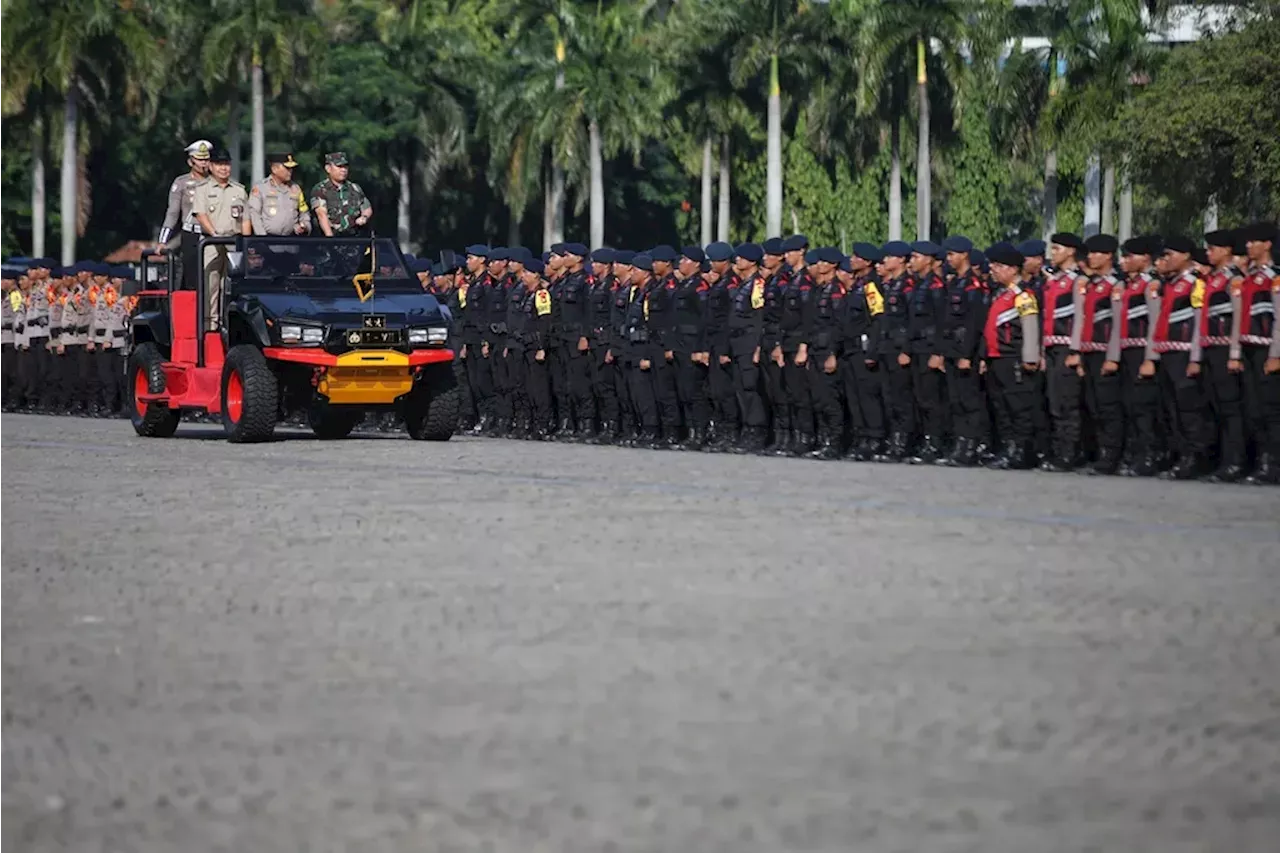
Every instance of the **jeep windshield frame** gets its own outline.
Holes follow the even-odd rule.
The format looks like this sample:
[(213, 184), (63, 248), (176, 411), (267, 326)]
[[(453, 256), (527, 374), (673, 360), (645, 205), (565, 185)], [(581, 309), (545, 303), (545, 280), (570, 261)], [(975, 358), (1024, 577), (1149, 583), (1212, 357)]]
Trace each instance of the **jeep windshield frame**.
[(339, 238), (254, 236), (241, 238), (239, 256), (232, 262), (238, 291), (271, 290), (326, 291), (351, 288), (353, 276), (371, 271), (367, 255), (371, 250), (376, 259), (372, 280), (376, 290), (386, 293), (414, 293), (423, 290), (417, 278), (409, 273), (400, 250), (392, 238)]

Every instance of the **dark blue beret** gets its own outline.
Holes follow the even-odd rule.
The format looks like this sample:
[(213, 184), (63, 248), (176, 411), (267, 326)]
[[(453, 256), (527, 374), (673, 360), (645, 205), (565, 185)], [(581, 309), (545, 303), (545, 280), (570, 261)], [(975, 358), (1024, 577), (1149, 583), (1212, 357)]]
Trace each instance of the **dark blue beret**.
[(1208, 246), (1225, 247), (1230, 248), (1234, 246), (1236, 235), (1235, 230), (1216, 230), (1205, 234), (1205, 242)]
[(849, 273), (854, 273), (851, 265), (850, 258), (846, 257), (841, 260), (839, 267), (840, 270)]
[(942, 247), (930, 241), (924, 240), (919, 240), (911, 243), (910, 248), (913, 253), (917, 253), (933, 257), (937, 257), (943, 253)]
[(881, 249), (873, 244), (862, 242), (853, 244), (852, 254), (869, 262), (874, 263), (878, 262), (883, 259), (884, 254)]
[(705, 259), (705, 252), (698, 246), (691, 245), (682, 247), (681, 254), (684, 257), (694, 261), (700, 263)]
[[(448, 274), (446, 267), (442, 261), (438, 261), (430, 264), (430, 275), (434, 277), (444, 276)], [(415, 268), (414, 273), (419, 272)]]
[(41, 268), (52, 270), (61, 266), (55, 259), (49, 257), (33, 258), (28, 265), (28, 269)]
[(841, 263), (844, 259), (843, 254), (837, 247), (820, 247), (816, 252), (817, 256), (817, 261), (837, 265)]
[(949, 253), (967, 253), (975, 247), (969, 238), (959, 235), (948, 237), (943, 243), (942, 248)]
[(736, 247), (735, 252), (736, 256), (745, 260), (758, 264), (763, 258), (763, 250), (760, 245), (753, 243), (742, 243)]
[(132, 268), (127, 265), (120, 265), (113, 268), (112, 276), (120, 278), (124, 280), (135, 280), (136, 276)]
[(613, 249), (605, 247), (600, 247), (591, 252), (590, 258), (592, 262), (603, 264), (612, 264), (616, 257), (616, 253)]
[(1026, 258), (1012, 244), (1003, 241), (992, 245), (984, 251), (990, 263), (997, 263), (1020, 268)]
[(981, 267), (985, 267), (988, 262), (986, 255), (981, 251), (977, 249), (973, 249), (969, 254), (969, 257), (971, 265)]
[(882, 247), (882, 251), (885, 256), (909, 257), (912, 252), (912, 247), (904, 241), (898, 240), (888, 242)]
[(491, 261), (504, 261), (509, 259), (509, 252), (507, 248), (503, 247), (494, 247), (487, 258)]
[(675, 262), (678, 257), (673, 247), (665, 244), (661, 244), (651, 249), (648, 253), (652, 261), (666, 262), (671, 263)]
[(435, 267), (428, 258), (422, 258), (420, 259), (415, 259), (410, 269), (414, 274), (427, 273), (443, 275), (443, 264), (440, 265), (441, 272), (435, 273)]
[(562, 255), (566, 254), (566, 244), (563, 242), (558, 242), (551, 244), (549, 250), (552, 255)]
[(545, 265), (544, 261), (538, 258), (531, 258), (524, 262), (525, 270), (541, 275), (545, 270)]
[(797, 234), (786, 238), (783, 244), (784, 251), (796, 251), (806, 249), (809, 245), (809, 240), (804, 234)]
[(541, 260), (544, 264), (549, 263), (552, 252), (550, 251), (544, 251), (541, 256)]
[(766, 255), (775, 255), (780, 256), (785, 252), (783, 238), (776, 237), (765, 239), (762, 245), (762, 249)]
[(651, 272), (653, 259), (649, 253), (641, 252), (634, 255), (630, 264), (635, 268)]
[(469, 246), (464, 250), (466, 255), (483, 257), (487, 258), (490, 254), (490, 250), (488, 246), (483, 244), (474, 244)]
[(1044, 256), (1046, 249), (1046, 245), (1044, 241), (1039, 239), (1030, 239), (1018, 244), (1017, 248), (1025, 257)]
[(715, 261), (728, 261), (734, 256), (734, 249), (729, 243), (718, 241), (708, 245), (706, 249), (706, 256), (708, 260)]
[(516, 261), (520, 263), (526, 263), (534, 257), (532, 253), (527, 247), (517, 246), (508, 249), (508, 259)]
[(625, 265), (631, 265), (636, 253), (630, 250), (616, 250), (614, 253), (614, 263)]
[(805, 251), (804, 258), (805, 263), (810, 265), (818, 262), (819, 258), (817, 249)]
[(564, 243), (562, 254), (569, 254), (584, 258), (589, 255), (589, 251), (586, 245), (578, 242)]

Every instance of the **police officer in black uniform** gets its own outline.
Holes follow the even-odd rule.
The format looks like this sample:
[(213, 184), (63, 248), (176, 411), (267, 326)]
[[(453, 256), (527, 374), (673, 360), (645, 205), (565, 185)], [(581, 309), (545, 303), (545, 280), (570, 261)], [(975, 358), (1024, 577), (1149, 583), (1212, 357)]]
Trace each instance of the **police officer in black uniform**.
[(741, 426), (741, 414), (733, 377), (733, 361), (729, 320), (741, 281), (731, 266), (734, 253), (733, 247), (725, 242), (715, 242), (708, 245), (705, 252), (710, 269), (704, 276), (708, 284), (707, 298), (706, 333), (709, 349), (708, 387), (712, 405), (712, 420), (707, 448), (714, 452), (727, 452), (737, 443)]
[(706, 339), (705, 320), (706, 311), (705, 300), (709, 287), (701, 275), (706, 253), (698, 246), (684, 246), (675, 271), (676, 286), (673, 294), (674, 322), (671, 338), (676, 389), (682, 419), (688, 430), (680, 449), (700, 450), (704, 445), (711, 414), (708, 393), (709, 345)]
[(760, 267), (763, 256), (762, 246), (752, 243), (743, 243), (735, 249), (735, 271), (741, 283), (733, 297), (728, 319), (729, 349), (732, 358), (734, 385), (741, 406), (742, 432), (734, 453), (762, 453), (766, 445), (768, 420), (762, 390), (761, 366), (763, 361), (762, 346), (764, 342), (765, 282)]

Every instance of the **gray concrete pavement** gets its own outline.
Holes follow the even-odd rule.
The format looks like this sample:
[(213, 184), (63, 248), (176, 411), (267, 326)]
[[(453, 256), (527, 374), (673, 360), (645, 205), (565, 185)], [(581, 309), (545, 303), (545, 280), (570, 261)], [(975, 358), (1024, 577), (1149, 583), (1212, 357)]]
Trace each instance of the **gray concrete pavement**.
[(6, 851), (735, 851), (1266, 851), (1280, 838), (1280, 532), (1273, 489), (701, 455), (471, 439), (436, 445), (380, 436), (327, 444), (303, 437), (248, 448), (226, 445), (210, 427), (185, 428), (175, 440), (139, 440), (125, 423), (5, 415), (3, 419), (3, 833)]

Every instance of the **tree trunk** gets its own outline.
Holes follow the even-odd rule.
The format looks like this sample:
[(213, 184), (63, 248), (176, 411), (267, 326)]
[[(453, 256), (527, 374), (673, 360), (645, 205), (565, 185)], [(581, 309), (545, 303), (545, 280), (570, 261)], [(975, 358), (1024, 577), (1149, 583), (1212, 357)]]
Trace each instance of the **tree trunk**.
[(713, 146), (711, 135), (708, 133), (704, 140), (701, 179), (700, 236), (701, 245), (705, 246), (711, 242), (713, 230), (713, 180), (712, 176), (713, 164), (712, 150)]
[(1217, 196), (1214, 194), (1209, 197), (1207, 205), (1204, 212), (1204, 230), (1207, 232), (1218, 230), (1219, 226), (1219, 212)]
[(594, 249), (603, 245), (604, 237), (604, 200), (602, 146), (599, 123), (594, 119), (588, 122), (589, 142), (590, 201), (590, 241), (589, 248)]
[(895, 116), (891, 122), (891, 169), (888, 206), (888, 240), (900, 240), (902, 235), (902, 205), (900, 120)]
[(402, 167), (392, 166), (391, 168), (398, 181), (397, 212), (397, 238), (402, 248), (409, 247), (411, 224), (410, 220), (411, 206), (411, 182), (412, 160), (406, 153)]
[(253, 161), (249, 171), (251, 182), (255, 184), (265, 177), (264, 123), (264, 92), (263, 71), (259, 51), (255, 46), (251, 70), (252, 132), (251, 152)]
[(510, 211), (507, 246), (513, 247), (521, 245), (521, 220), (522, 216), (521, 211), (513, 209)]
[(1132, 237), (1133, 213), (1133, 189), (1130, 174), (1126, 164), (1122, 164), (1122, 168), (1120, 176), (1121, 188), (1119, 200), (1118, 223), (1118, 237), (1122, 242)]
[(1102, 233), (1113, 234), (1115, 198), (1116, 171), (1114, 164), (1109, 163), (1104, 170), (1102, 201), (1102, 207), (1100, 220)]
[(1048, 242), (1052, 234), (1057, 232), (1057, 203), (1058, 181), (1057, 154), (1056, 148), (1051, 147), (1046, 151), (1045, 160), (1043, 210), (1043, 239)]
[(1100, 230), (1099, 226), (1101, 182), (1101, 167), (1099, 154), (1095, 151), (1087, 158), (1085, 174), (1085, 192), (1083, 222), (1083, 236), (1087, 238), (1098, 234)]
[(917, 37), (917, 80), (918, 126), (916, 195), (917, 207), (917, 240), (930, 240), (931, 198), (930, 138), (925, 45), (924, 39)]
[(723, 242), (728, 242), (730, 238), (731, 186), (730, 138), (729, 134), (722, 135), (721, 155), (719, 166), (719, 186), (717, 240)]
[(60, 166), (60, 208), (61, 262), (65, 266), (75, 263), (76, 235), (76, 225), (79, 214), (77, 200), (78, 174), (78, 104), (77, 81), (74, 77), (70, 81), (65, 97), (62, 160)]
[[(564, 242), (565, 173), (563, 169), (555, 162), (555, 155), (553, 150), (552, 157), (551, 202), (552, 212), (552, 222), (551, 235), (549, 243)], [(557, 91), (563, 90), (565, 83), (565, 73), (563, 68), (565, 49), (563, 41), (557, 41), (556, 48), (556, 56), (559, 66), (557, 70), (555, 81), (555, 87)]]
[(771, 57), (767, 113), (767, 188), (766, 211), (766, 237), (776, 237), (781, 235), (782, 221), (782, 190), (781, 113), (780, 90), (778, 75), (778, 58), (776, 54)]
[(229, 152), (232, 158), (232, 168), (231, 179), (240, 183), (242, 170), (240, 117), (241, 111), (241, 104), (238, 97), (238, 92), (235, 92), (228, 109), (228, 128), (227, 135)]
[(33, 124), (32, 173), (32, 257), (45, 257), (46, 204), (44, 134), (42, 117), (38, 115)]
[(552, 243), (556, 242), (554, 235), (555, 227), (554, 190), (554, 169), (548, 164), (544, 176), (543, 235), (543, 251), (549, 250)]

